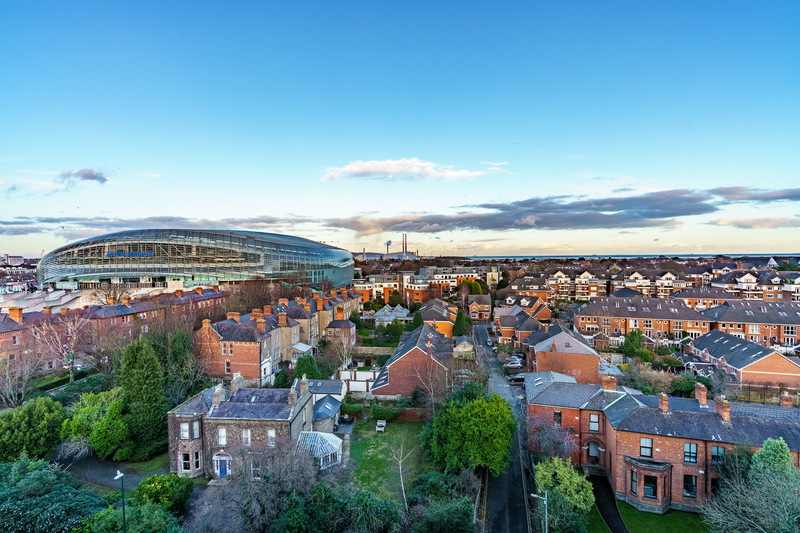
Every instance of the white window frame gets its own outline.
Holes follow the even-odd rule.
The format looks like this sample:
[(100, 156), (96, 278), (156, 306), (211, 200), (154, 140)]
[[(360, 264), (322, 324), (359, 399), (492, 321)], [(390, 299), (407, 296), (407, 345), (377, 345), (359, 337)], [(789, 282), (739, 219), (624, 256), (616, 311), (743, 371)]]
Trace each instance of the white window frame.
[(180, 424), (180, 439), (183, 440), (187, 440), (190, 438), (189, 435), (189, 423), (187, 422), (183, 422), (181, 423)]
[(267, 432), (267, 444), (270, 448), (275, 446), (276, 432), (274, 429), (268, 429)]
[(242, 429), (242, 442), (244, 446), (250, 446), (251, 444), (251, 431), (249, 428), (246, 428)]
[(191, 472), (191, 455), (187, 452), (181, 454), (181, 472)]
[(193, 424), (193, 438), (196, 439), (200, 438), (200, 421), (194, 421)]
[(226, 446), (227, 444), (227, 432), (225, 427), (219, 427), (218, 430), (218, 445), (221, 446)]

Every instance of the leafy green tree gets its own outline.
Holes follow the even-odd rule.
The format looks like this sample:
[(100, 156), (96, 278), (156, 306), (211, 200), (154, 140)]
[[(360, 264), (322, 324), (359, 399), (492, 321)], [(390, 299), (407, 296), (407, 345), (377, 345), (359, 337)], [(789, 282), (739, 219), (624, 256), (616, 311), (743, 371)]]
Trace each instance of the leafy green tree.
[(305, 355), (297, 359), (294, 369), (294, 376), (300, 380), (304, 374), (308, 379), (324, 379), (320, 372), (315, 358), (311, 355)]
[(194, 487), (192, 480), (185, 477), (181, 477), (174, 473), (159, 475), (157, 474), (143, 479), (134, 491), (132, 495), (134, 501), (139, 504), (151, 503), (159, 505), (176, 516), (182, 515), (185, 503), (189, 498)]
[(386, 326), (386, 334), (388, 338), (387, 341), (392, 344), (397, 344), (404, 330), (403, 324), (396, 319), (394, 319), (391, 323)]
[(76, 441), (85, 439), (89, 446), (103, 459), (113, 455), (119, 449), (125, 445), (128, 434), (128, 428), (122, 417), (122, 392), (120, 388), (116, 388), (109, 391), (98, 393), (86, 393), (82, 395), (79, 401), (74, 404), (72, 416), (63, 422), (61, 430), (61, 438)]
[(459, 310), (457, 313), (454, 326), (453, 327), (453, 336), (455, 337), (460, 336), (465, 334), (467, 330), (467, 325), (465, 317), (463, 311)]
[(33, 460), (24, 453), (15, 462), (0, 464), (0, 522), (5, 533), (67, 533), (106, 506), (106, 502), (92, 491), (82, 489), (80, 481), (71, 474), (58, 467), (53, 467), (45, 460)]
[(60, 429), (66, 417), (66, 412), (61, 404), (45, 397), (40, 397), (12, 410), (0, 413), (0, 461), (6, 462), (16, 460), (25, 449), (30, 457), (49, 458), (53, 450), (60, 440)]
[(537, 489), (541, 492), (548, 491), (549, 494), (557, 493), (563, 496), (570, 512), (587, 514), (594, 506), (594, 496), (591, 484), (584, 474), (575, 469), (571, 464), (571, 459), (564, 460), (559, 457), (553, 457), (537, 464), (535, 476)]
[(357, 330), (360, 329), (364, 328), (364, 324), (362, 320), (361, 315), (358, 311), (357, 311), (350, 313), (349, 319), (355, 326)]
[(425, 505), (418, 505), (412, 508), (409, 521), (412, 533), (472, 533), (477, 529), (472, 521), (474, 506), (469, 498), (461, 497), (456, 499), (438, 501)]
[(123, 419), (128, 428), (128, 439), (126, 445), (115, 453), (115, 460), (145, 460), (166, 448), (167, 401), (164, 390), (164, 379), (162, 367), (151, 345), (146, 340), (138, 339), (127, 346), (124, 352), (120, 377), (123, 405)]
[(641, 330), (636, 329), (630, 331), (626, 334), (625, 339), (620, 349), (623, 354), (629, 357), (636, 357), (640, 358), (645, 362), (650, 362), (652, 359), (652, 355), (650, 351), (645, 348), (644, 340), (644, 336)]
[(421, 312), (416, 312), (412, 321), (409, 327), (409, 331), (412, 331), (419, 327), (423, 325), (424, 321), (423, 322), (423, 317)]
[(390, 295), (389, 299), (388, 304), (394, 307), (401, 304), (402, 303), (402, 299), (400, 294), (398, 290), (393, 290)]
[[(184, 533), (177, 518), (158, 505), (149, 503), (141, 505), (130, 505), (126, 507), (126, 524), (128, 533)], [(123, 533), (123, 517), (121, 508), (109, 507), (88, 520), (79, 528), (75, 529), (72, 533)]]
[(287, 372), (285, 369), (281, 369), (276, 376), (273, 385), (274, 388), (291, 388), (291, 381)]
[(481, 397), (466, 403), (451, 402), (445, 405), (434, 418), (432, 427), (433, 433), (430, 445), (433, 457), (448, 469), (488, 467), (495, 477), (505, 471), (510, 461), (510, 452), (516, 424), (509, 404), (495, 392), (488, 399)]
[(800, 473), (794, 468), (788, 447), (782, 439), (766, 439), (762, 448), (753, 455), (748, 469), (747, 460), (730, 461), (725, 457), (726, 466), (719, 480), (719, 492), (703, 507), (702, 514), (712, 533), (742, 533), (754, 531), (784, 533), (796, 533), (798, 517), (800, 513)]
[(272, 524), (271, 531), (275, 533), (306, 533), (310, 531), (307, 510), (304, 502), (297, 494), (291, 493), (288, 499), (288, 502), (286, 507)]
[(350, 502), (348, 506), (354, 530), (360, 533), (393, 533), (399, 531), (402, 523), (400, 512), (394, 502), (378, 498), (368, 491), (359, 491)]
[(778, 271), (800, 271), (800, 264), (796, 264), (786, 260), (781, 262), (775, 270)]

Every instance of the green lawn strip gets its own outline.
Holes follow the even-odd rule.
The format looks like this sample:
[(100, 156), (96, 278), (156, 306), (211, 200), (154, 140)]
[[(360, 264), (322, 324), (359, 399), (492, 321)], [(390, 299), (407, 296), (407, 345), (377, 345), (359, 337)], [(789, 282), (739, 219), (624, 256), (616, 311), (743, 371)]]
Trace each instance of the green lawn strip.
[(700, 516), (696, 514), (677, 511), (670, 511), (662, 515), (640, 511), (623, 502), (617, 502), (620, 513), (630, 533), (667, 533), (706, 532), (708, 529)]
[(403, 463), (404, 478), (407, 493), (414, 480), (422, 473), (433, 468), (425, 460), (424, 455), (419, 446), (419, 434), (424, 426), (424, 422), (406, 422), (396, 421), (388, 423), (384, 433), (375, 432), (375, 420), (370, 419), (356, 426), (351, 442), (351, 460), (355, 463), (354, 478), (355, 485), (362, 490), (368, 490), (377, 496), (398, 501), (402, 500), (397, 464), (392, 457), (393, 446), (399, 453), (400, 442), (404, 438), (404, 455), (408, 453), (410, 446), (414, 448), (410, 456)]
[(143, 474), (148, 474), (161, 468), (166, 470), (169, 464), (169, 456), (168, 452), (163, 452), (165, 453), (155, 456), (147, 461), (139, 462), (127, 462), (121, 463), (131, 470)]
[[(109, 503), (116, 503), (121, 497), (121, 489), (113, 489), (101, 484), (83, 480), (82, 485), (83, 489), (92, 490), (98, 494)], [(126, 497), (128, 494), (126, 490)]]
[(601, 515), (596, 505), (592, 507), (592, 508), (588, 515), (588, 533), (611, 533), (609, 529)]

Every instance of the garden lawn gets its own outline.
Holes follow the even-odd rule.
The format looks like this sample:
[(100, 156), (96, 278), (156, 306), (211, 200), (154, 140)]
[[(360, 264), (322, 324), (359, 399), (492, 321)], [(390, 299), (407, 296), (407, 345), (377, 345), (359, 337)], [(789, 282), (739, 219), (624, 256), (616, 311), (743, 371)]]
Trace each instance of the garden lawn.
[(424, 426), (425, 422), (412, 422), (396, 421), (388, 422), (384, 433), (375, 432), (375, 419), (371, 418), (355, 426), (351, 441), (350, 456), (355, 465), (354, 476), (354, 484), (362, 490), (367, 490), (379, 497), (402, 502), (402, 496), (397, 464), (392, 458), (392, 447), (399, 453), (400, 442), (404, 439), (404, 456), (412, 446), (413, 452), (403, 463), (404, 480), (407, 495), (413, 482), (423, 473), (435, 469), (425, 459), (419, 444), (419, 435)]
[(588, 520), (587, 529), (588, 533), (612, 533), (608, 527), (599, 512), (596, 505), (592, 507), (592, 508), (588, 515)]
[(146, 474), (167, 473), (169, 462), (169, 452), (164, 452), (163, 454), (157, 455), (146, 461), (140, 462), (127, 462), (121, 463), (135, 472), (142, 474)]
[(703, 533), (709, 530), (700, 516), (695, 514), (677, 511), (670, 511), (662, 515), (644, 512), (638, 510), (623, 502), (617, 502), (618, 507), (622, 518), (631, 533)]

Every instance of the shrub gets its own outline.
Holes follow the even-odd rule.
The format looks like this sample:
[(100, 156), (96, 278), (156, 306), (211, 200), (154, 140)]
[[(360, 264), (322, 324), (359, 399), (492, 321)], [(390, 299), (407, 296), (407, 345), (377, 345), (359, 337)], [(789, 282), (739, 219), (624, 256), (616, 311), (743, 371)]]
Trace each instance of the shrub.
[(358, 404), (342, 403), (341, 406), (342, 413), (355, 416), (363, 413), (364, 407), (362, 404)]
[(193, 489), (194, 485), (190, 479), (179, 476), (173, 473), (161, 475), (154, 475), (144, 479), (133, 492), (133, 500), (140, 504), (151, 503), (159, 505), (176, 516), (180, 516), (183, 512), (184, 506)]
[(373, 405), (370, 409), (373, 417), (380, 420), (392, 421), (400, 414), (400, 410), (395, 408), (378, 405)]

